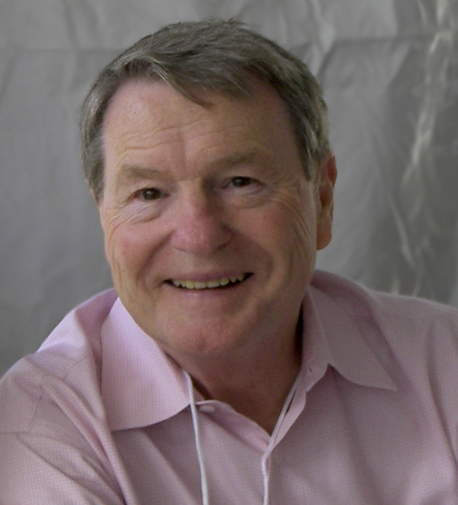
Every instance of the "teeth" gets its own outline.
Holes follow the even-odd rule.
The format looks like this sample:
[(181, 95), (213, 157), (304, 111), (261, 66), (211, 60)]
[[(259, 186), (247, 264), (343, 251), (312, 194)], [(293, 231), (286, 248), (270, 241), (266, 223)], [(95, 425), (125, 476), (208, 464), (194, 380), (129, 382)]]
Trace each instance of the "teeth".
[(224, 286), (226, 286), (231, 283), (242, 282), (245, 278), (245, 274), (240, 274), (239, 276), (233, 277), (224, 277), (218, 280), (214, 280), (206, 282), (195, 282), (187, 280), (173, 280), (171, 281), (174, 286), (191, 290), (192, 289), (212, 289)]

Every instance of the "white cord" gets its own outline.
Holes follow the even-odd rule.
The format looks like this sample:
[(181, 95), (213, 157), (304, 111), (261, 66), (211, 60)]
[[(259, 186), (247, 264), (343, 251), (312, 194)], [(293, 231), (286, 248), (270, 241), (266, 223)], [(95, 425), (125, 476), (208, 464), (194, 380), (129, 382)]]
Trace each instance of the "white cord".
[(261, 467), (263, 479), (263, 505), (269, 505), (269, 491), (270, 471), (270, 467), (268, 467), (268, 459), (272, 451), (282, 424), (290, 406), (297, 388), (299, 376), (298, 375), (286, 399), (269, 441), (268, 447), (263, 455), (261, 462)]
[(191, 377), (187, 372), (184, 372), (186, 377), (188, 388), (188, 393), (190, 401), (190, 405), (192, 418), (195, 442), (200, 472), (201, 482), (202, 505), (209, 505), (209, 499), (207, 478), (203, 453), (200, 441), (200, 433), (199, 428), (198, 415), (195, 403), (194, 389)]
[[(194, 388), (190, 375), (184, 371), (187, 382), (195, 441), (196, 448), (200, 472), (201, 482), (202, 505), (209, 505), (209, 498), (207, 478), (203, 452), (200, 441), (200, 435), (197, 408), (195, 402)], [(280, 429), (291, 403), (297, 388), (298, 378), (296, 380), (288, 395), (274, 429), (267, 448), (261, 459), (261, 467), (263, 479), (263, 505), (269, 505), (269, 486), (270, 476), (269, 457), (271, 453)]]
[(266, 451), (263, 455), (261, 462), (261, 466), (263, 478), (263, 505), (268, 505), (269, 503), (269, 488), (270, 472), (267, 466), (269, 453)]

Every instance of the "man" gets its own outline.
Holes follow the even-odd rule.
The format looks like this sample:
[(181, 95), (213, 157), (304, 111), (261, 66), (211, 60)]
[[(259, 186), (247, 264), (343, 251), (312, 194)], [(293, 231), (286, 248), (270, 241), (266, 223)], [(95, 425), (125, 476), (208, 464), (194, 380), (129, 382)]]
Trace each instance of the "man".
[(2, 505), (24, 504), (271, 504), (436, 505), (457, 503), (458, 319), (456, 311), (423, 301), (374, 293), (338, 277), (314, 271), (315, 253), (330, 241), (335, 163), (327, 140), (325, 110), (319, 87), (304, 65), (287, 52), (234, 21), (211, 21), (172, 25), (138, 42), (104, 69), (85, 100), (81, 125), (83, 159), (87, 178), (98, 207), (115, 288), (94, 298), (68, 315), (34, 355), (19, 362), (4, 378), (0, 390), (2, 410), (0, 424), (0, 489)]

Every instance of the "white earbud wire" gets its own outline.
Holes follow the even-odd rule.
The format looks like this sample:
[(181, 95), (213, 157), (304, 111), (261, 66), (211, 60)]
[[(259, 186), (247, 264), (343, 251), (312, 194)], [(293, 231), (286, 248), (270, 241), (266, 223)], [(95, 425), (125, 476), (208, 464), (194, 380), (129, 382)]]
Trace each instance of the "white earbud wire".
[(187, 372), (185, 372), (188, 388), (188, 395), (189, 395), (194, 435), (200, 473), (201, 483), (202, 505), (209, 505), (208, 485), (205, 464), (204, 457), (200, 441), (200, 434), (197, 409), (195, 403), (194, 389), (191, 377)]

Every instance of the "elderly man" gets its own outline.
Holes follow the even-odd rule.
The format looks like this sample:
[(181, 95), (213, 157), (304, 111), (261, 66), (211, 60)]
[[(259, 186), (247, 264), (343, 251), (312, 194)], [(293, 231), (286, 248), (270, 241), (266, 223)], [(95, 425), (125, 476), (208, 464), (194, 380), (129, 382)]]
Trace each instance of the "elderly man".
[(327, 140), (326, 109), (317, 83), (303, 64), (286, 51), (234, 21), (211, 21), (171, 25), (141, 40), (104, 69), (85, 100), (81, 124), (83, 158), (87, 179), (99, 210), (115, 289), (97, 296), (68, 315), (33, 356), (23, 359), (4, 377), (0, 390), (0, 504), (156, 505), (187, 504), (442, 505), (458, 503), (457, 440), (458, 401), (458, 316), (454, 310), (417, 300), (371, 292), (339, 277), (314, 270), (315, 253), (330, 241), (335, 163)]

